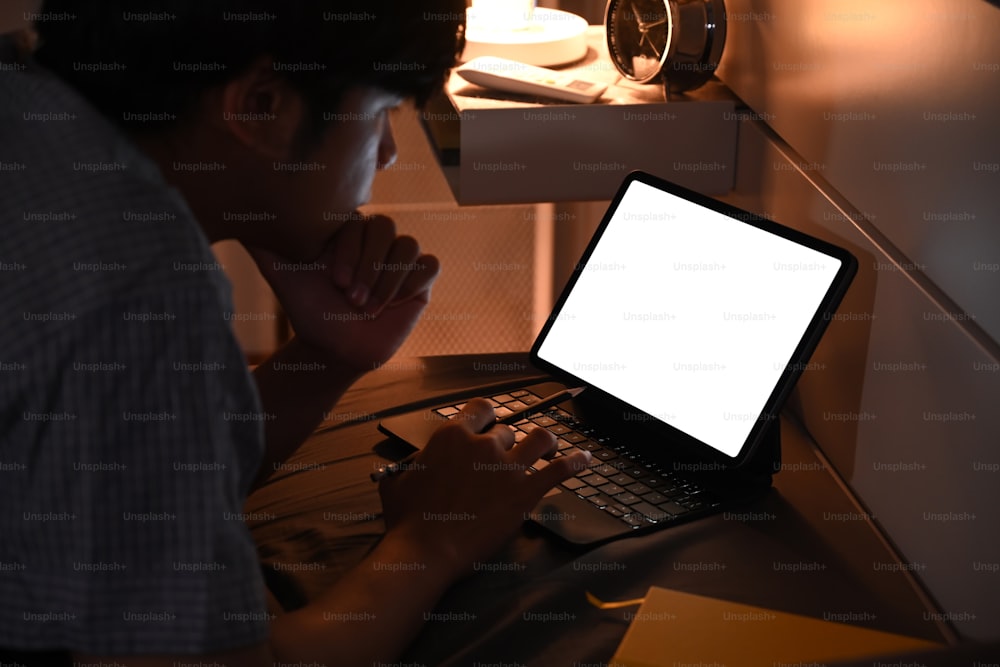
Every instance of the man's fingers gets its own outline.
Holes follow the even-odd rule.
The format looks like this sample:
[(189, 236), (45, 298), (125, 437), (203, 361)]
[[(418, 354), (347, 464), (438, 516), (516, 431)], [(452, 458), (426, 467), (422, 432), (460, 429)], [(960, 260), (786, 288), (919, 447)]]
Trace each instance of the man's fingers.
[(592, 460), (592, 455), (586, 451), (578, 449), (570, 454), (552, 459), (545, 467), (529, 477), (528, 483), (534, 486), (534, 491), (541, 496), (553, 487), (589, 466)]
[(526, 466), (533, 464), (539, 459), (553, 453), (556, 447), (556, 438), (552, 433), (542, 428), (537, 428), (530, 432), (513, 450), (512, 455), (514, 460)]
[(430, 255), (420, 255), (413, 264), (413, 270), (406, 275), (395, 294), (394, 301), (400, 301), (410, 298), (419, 293), (429, 289), (440, 272), (440, 263), (436, 256)]
[(397, 237), (395, 224), (389, 217), (378, 215), (364, 218), (358, 214), (343, 222), (328, 246), (329, 269), (333, 284), (338, 287), (353, 306), (375, 312), (387, 305), (403, 301), (428, 290), (440, 270), (440, 264), (434, 256), (421, 255), (419, 245), (415, 239), (406, 235)]
[(515, 437), (514, 432), (509, 426), (502, 424), (496, 424), (491, 427), (487, 427), (487, 429), (482, 435), (490, 439), (501, 451), (508, 451), (515, 445)]
[(420, 268), (418, 260), (420, 253), (419, 245), (413, 237), (407, 236), (400, 236), (393, 241), (381, 264), (380, 270), (376, 273), (374, 278), (375, 282), (367, 303), (367, 310), (376, 311), (382, 306), (394, 300), (405, 280), (411, 272)]
[(385, 268), (386, 259), (396, 238), (395, 226), (391, 219), (384, 216), (375, 216), (367, 221), (364, 226), (364, 239), (353, 281), (347, 292), (349, 300), (357, 307), (364, 307), (368, 302), (379, 276)]
[(346, 293), (354, 284), (358, 260), (364, 240), (366, 219), (353, 217), (343, 223), (332, 240), (330, 263), (334, 284)]
[(481, 432), (489, 425), (495, 422), (495, 414), (492, 405), (485, 399), (476, 397), (469, 400), (462, 409), (461, 411), (452, 417), (452, 421), (460, 423), (472, 433), (477, 434)]

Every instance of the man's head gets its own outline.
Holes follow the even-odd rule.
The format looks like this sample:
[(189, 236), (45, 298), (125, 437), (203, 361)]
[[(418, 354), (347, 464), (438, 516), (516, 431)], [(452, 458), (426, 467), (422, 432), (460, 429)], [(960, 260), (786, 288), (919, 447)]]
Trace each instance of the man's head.
[[(36, 29), (39, 35), (38, 61), (75, 87), (100, 111), (158, 157), (166, 176), (183, 191), (205, 227), (218, 230), (216, 237), (235, 236), (248, 243), (266, 245), (290, 255), (307, 256), (332, 219), (365, 203), (375, 168), (389, 165), (396, 156), (386, 112), (407, 98), (422, 103), (440, 87), (463, 45), (465, 0), (127, 0), (46, 0)], [(197, 190), (213, 179), (202, 174), (199, 181), (170, 169), (179, 160), (223, 161), (228, 167), (210, 188), (221, 210), (208, 210)], [(276, 223), (258, 228), (227, 229), (216, 217), (236, 208), (277, 215)], [(292, 164), (321, 165), (314, 173), (283, 167)], [(275, 240), (275, 228), (285, 240)]]
[(371, 85), (422, 102), (440, 86), (462, 45), (459, 35), (463, 27), (465, 0), (96, 0), (82, 4), (76, 0), (45, 0), (41, 15), (55, 17), (35, 24), (43, 43), (37, 58), (84, 93), (106, 116), (138, 133), (158, 129), (159, 122), (130, 122), (128, 114), (150, 112), (182, 116), (190, 111), (201, 93), (238, 75), (265, 54), (273, 58), (275, 71), (304, 97), (311, 110), (312, 129), (322, 129), (324, 112), (334, 111), (344, 90), (357, 85)]

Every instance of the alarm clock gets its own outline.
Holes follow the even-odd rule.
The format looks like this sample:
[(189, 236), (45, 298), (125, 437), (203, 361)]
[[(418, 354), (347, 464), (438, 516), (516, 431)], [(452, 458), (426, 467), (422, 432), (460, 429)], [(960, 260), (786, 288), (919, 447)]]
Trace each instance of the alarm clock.
[(663, 82), (669, 91), (678, 93), (698, 88), (712, 77), (720, 61), (726, 37), (726, 17), (724, 0), (609, 0), (605, 11), (605, 24), (607, 44), (611, 60), (620, 73), (628, 79), (640, 83)]

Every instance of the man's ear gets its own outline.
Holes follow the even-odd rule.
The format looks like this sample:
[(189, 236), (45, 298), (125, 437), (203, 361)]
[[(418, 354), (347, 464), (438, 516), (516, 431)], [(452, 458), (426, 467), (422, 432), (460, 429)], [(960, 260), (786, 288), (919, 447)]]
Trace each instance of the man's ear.
[(239, 76), (225, 84), (221, 97), (221, 125), (234, 139), (247, 148), (271, 159), (285, 159), (294, 152), (294, 145), (301, 124), (304, 120), (304, 103), (300, 94), (278, 75), (273, 66), (273, 60), (269, 57), (262, 57), (257, 60)]

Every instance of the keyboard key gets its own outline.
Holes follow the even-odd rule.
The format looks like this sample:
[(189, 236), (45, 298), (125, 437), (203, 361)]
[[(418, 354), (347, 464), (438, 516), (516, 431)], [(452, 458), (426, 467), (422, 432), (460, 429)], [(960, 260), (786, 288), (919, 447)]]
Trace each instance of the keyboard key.
[(514, 432), (514, 437), (515, 443), (520, 443), (523, 439), (527, 437), (528, 433), (518, 430)]
[(672, 518), (673, 514), (661, 508), (658, 508), (645, 502), (641, 502), (634, 505), (631, 508), (633, 512), (638, 512), (655, 522), (663, 521), (667, 519)]
[(513, 411), (501, 405), (501, 406), (495, 408), (494, 412), (496, 417), (499, 418), (504, 417), (513, 413)]
[(638, 496), (644, 495), (651, 492), (650, 488), (644, 484), (640, 483), (634, 483), (626, 487), (626, 490)]
[(517, 400), (513, 400), (504, 404), (507, 408), (515, 411), (523, 409), (528, 407), (528, 405), (521, 401)]
[(598, 487), (608, 483), (608, 479), (600, 475), (592, 474), (581, 478), (581, 481), (591, 486)]
[(557, 423), (547, 428), (549, 431), (556, 435), (563, 435), (571, 432), (571, 429), (565, 425)]
[(598, 490), (608, 495), (615, 495), (623, 492), (624, 490), (620, 486), (613, 484), (609, 483), (598, 487)]
[(619, 485), (624, 487), (634, 482), (634, 479), (630, 476), (624, 473), (619, 473), (609, 478), (611, 481)]
[(621, 517), (628, 513), (617, 508), (612, 506), (604, 507), (604, 511), (616, 517)]
[(564, 487), (570, 490), (575, 490), (582, 487), (587, 486), (584, 482), (579, 479), (574, 477), (566, 480), (560, 484)]
[(587, 501), (591, 503), (600, 508), (604, 508), (613, 502), (610, 498), (604, 495), (599, 493), (600, 494), (593, 495), (587, 498)]
[(595, 473), (609, 477), (613, 476), (619, 472), (618, 469), (611, 465), (599, 461), (590, 468)]
[(635, 528), (646, 526), (649, 522), (643, 515), (636, 513), (629, 513), (620, 518), (624, 521), (624, 522)]
[(539, 459), (531, 465), (536, 471), (540, 471), (549, 465), (549, 461), (543, 459)]
[(599, 493), (597, 489), (589, 486), (585, 486), (576, 490), (576, 493), (581, 496), (586, 498), (587, 497)]
[(572, 443), (577, 444), (582, 442), (586, 440), (586, 437), (579, 433), (571, 431), (571, 432), (564, 434), (562, 437)]
[(567, 450), (572, 448), (575, 449), (574, 445), (560, 438), (557, 441), (557, 450), (562, 451)]
[(532, 421), (539, 426), (544, 427), (548, 427), (553, 425), (557, 423), (555, 420), (548, 416), (544, 415), (540, 415), (540, 416), (532, 418)]
[(586, 440), (576, 445), (582, 449), (593, 452), (602, 449), (601, 445), (591, 440)]
[(603, 461), (608, 461), (617, 458), (617, 454), (611, 450), (605, 449), (601, 449), (593, 452), (593, 456)]
[(641, 499), (633, 494), (625, 492), (625, 493), (619, 494), (613, 497), (618, 502), (624, 505), (632, 505), (640, 502)]
[(510, 402), (514, 400), (512, 396), (508, 394), (502, 394), (491, 397), (501, 404)]
[(659, 504), (658, 507), (662, 510), (670, 513), (671, 515), (678, 516), (688, 513), (688, 509), (676, 503), (667, 501), (669, 502)]
[(530, 392), (526, 390), (519, 390), (510, 392), (510, 395), (515, 398), (521, 398), (525, 396), (531, 396)]
[(643, 500), (652, 504), (657, 505), (661, 503), (667, 502), (668, 498), (665, 496), (657, 492), (651, 492), (653, 493), (646, 494), (643, 498)]

